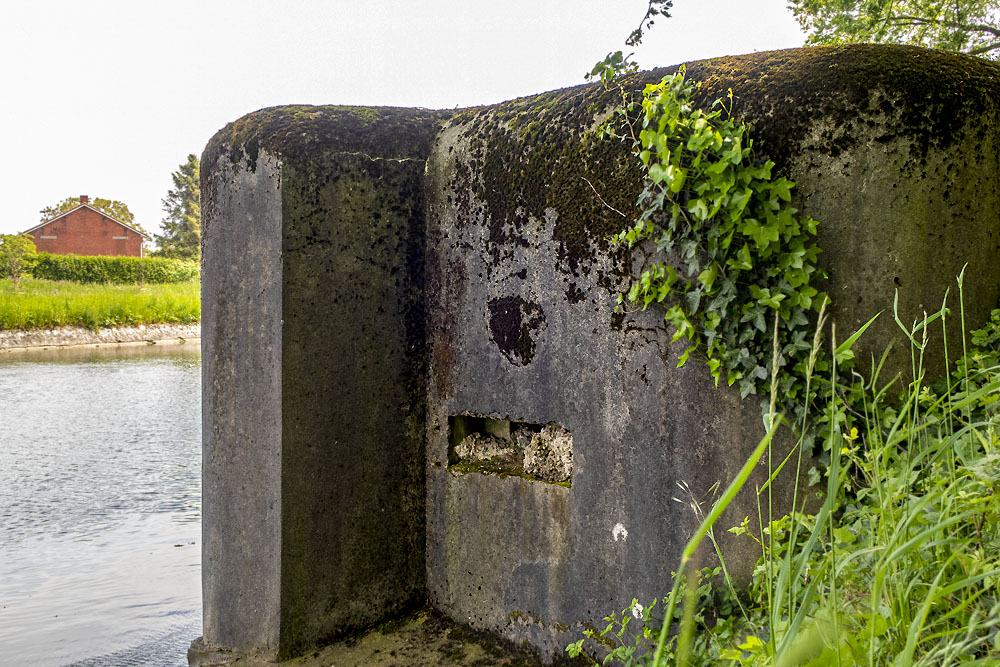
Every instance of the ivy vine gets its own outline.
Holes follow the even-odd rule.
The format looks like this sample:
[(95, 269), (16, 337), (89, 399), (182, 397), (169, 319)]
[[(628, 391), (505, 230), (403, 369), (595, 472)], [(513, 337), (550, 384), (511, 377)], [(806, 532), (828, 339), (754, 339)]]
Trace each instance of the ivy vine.
[(645, 310), (655, 303), (666, 307), (665, 320), (674, 328), (674, 339), (689, 342), (677, 365), (683, 366), (693, 353), (705, 360), (714, 378), (738, 387), (741, 396), (776, 394), (798, 414), (807, 402), (805, 377), (810, 370), (826, 370), (827, 362), (812, 355), (811, 311), (819, 312), (827, 297), (812, 284), (825, 276), (817, 264), (816, 221), (790, 205), (793, 182), (773, 175), (773, 162), (755, 163), (747, 126), (734, 120), (732, 91), (706, 111), (696, 107), (691, 100), (700, 84), (686, 80), (684, 68), (643, 90), (641, 102), (627, 102), (619, 112), (619, 122), (606, 125), (602, 132), (630, 140), (647, 177), (638, 204), (640, 212), (633, 224), (614, 236), (614, 242), (646, 251), (645, 264), (618, 302)]

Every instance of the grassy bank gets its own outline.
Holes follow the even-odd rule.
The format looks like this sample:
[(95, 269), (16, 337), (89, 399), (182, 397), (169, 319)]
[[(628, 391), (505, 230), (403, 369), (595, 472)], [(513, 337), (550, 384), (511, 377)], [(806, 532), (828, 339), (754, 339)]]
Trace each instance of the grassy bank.
[(196, 281), (169, 284), (123, 285), (80, 284), (71, 282), (30, 279), (24, 279), (16, 289), (10, 280), (0, 280), (0, 329), (34, 329), (64, 326), (81, 326), (94, 330), (106, 327), (158, 323), (189, 323), (200, 321), (200, 283)]
[[(818, 453), (824, 469), (815, 471), (810, 492), (804, 478), (797, 486), (797, 511), (780, 517), (771, 513), (768, 490), (757, 489), (761, 512), (738, 526), (714, 525), (721, 512), (765, 455), (775, 471), (786, 452), (770, 452), (771, 433), (762, 441), (738, 477), (706, 513), (694, 502), (691, 507), (705, 519), (687, 546), (671, 591), (657, 602), (634, 605), (608, 617), (606, 630), (586, 630), (584, 639), (569, 646), (570, 655), (610, 654), (608, 661), (628, 666), (735, 665), (762, 667), (1000, 665), (1000, 403), (1000, 310), (995, 310), (986, 326), (970, 333), (962, 347), (966, 352), (944, 377), (933, 381), (923, 373), (928, 338), (944, 335), (944, 326), (967, 328), (942, 306), (941, 311), (909, 327), (895, 319), (913, 345), (910, 377), (885, 377), (880, 360), (869, 360), (871, 371), (854, 372), (843, 384), (835, 366), (846, 348), (837, 346), (829, 381), (810, 414), (824, 441)], [(716, 546), (713, 531), (727, 529), (755, 542), (762, 556), (748, 588), (729, 578), (724, 567), (692, 572), (692, 555), (703, 540)], [(822, 504), (815, 513), (805, 511), (804, 497), (819, 490)], [(802, 445), (786, 459), (795, 466)]]

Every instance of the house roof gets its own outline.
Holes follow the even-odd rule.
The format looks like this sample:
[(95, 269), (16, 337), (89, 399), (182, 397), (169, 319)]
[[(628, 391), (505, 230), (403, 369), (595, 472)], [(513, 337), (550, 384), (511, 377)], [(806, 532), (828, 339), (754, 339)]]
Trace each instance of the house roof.
[(151, 240), (147, 234), (136, 228), (127, 224), (88, 204), (80, 204), (75, 207), (64, 212), (52, 218), (42, 222), (31, 228), (21, 233), (29, 234), (48, 224), (66, 216), (82, 208), (88, 208), (94, 211), (103, 217), (124, 227), (138, 234), (147, 240)]

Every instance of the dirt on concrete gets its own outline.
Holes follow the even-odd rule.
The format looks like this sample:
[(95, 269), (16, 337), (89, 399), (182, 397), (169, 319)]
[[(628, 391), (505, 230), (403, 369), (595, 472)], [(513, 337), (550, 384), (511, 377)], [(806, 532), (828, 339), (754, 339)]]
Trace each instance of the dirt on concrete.
[(486, 634), (477, 632), (446, 619), (432, 610), (425, 609), (405, 618), (384, 624), (361, 636), (334, 644), (314, 651), (308, 655), (280, 662), (245, 657), (234, 659), (218, 654), (218, 661), (204, 661), (197, 663), (202, 667), (326, 667), (491, 667), (497, 666), (522, 667), (539, 667), (541, 663), (536, 655), (527, 649), (506, 644)]

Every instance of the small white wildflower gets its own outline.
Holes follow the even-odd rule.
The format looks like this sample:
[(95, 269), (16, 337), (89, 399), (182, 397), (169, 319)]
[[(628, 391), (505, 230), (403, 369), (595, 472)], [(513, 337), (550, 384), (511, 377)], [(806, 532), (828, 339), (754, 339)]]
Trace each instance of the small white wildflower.
[(642, 617), (643, 610), (643, 606), (636, 601), (631, 610), (634, 618), (639, 619)]
[(622, 523), (618, 523), (612, 528), (612, 533), (613, 537), (616, 542), (620, 540), (625, 541), (628, 536), (628, 532)]

